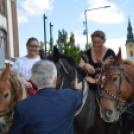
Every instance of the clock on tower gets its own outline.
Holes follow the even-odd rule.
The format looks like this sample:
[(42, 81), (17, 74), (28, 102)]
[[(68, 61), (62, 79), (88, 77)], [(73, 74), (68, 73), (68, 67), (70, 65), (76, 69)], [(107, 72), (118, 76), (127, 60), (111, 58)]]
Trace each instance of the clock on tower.
[(130, 46), (128, 47), (133, 48), (133, 44), (132, 43), (128, 45)]

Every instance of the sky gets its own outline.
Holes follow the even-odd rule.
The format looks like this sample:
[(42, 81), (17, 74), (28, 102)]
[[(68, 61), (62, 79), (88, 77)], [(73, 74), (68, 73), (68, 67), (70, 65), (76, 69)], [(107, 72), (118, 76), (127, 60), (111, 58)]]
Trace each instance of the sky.
[(58, 30), (60, 30), (65, 29), (68, 33), (69, 37), (72, 31), (75, 35), (75, 41), (76, 45), (80, 44), (79, 45), (81, 49), (85, 48), (86, 41), (86, 37), (83, 33), (84, 28), (86, 27), (82, 25), (85, 20), (84, 15), (84, 11), (85, 9), (89, 9), (107, 6), (111, 6), (110, 8), (106, 8), (97, 10), (88, 11), (87, 14), (87, 19), (89, 43), (91, 40), (90, 36), (93, 32), (97, 30), (101, 30), (105, 32), (106, 36), (106, 40), (107, 39), (105, 44), (108, 48), (112, 48), (115, 52), (117, 54), (120, 46), (121, 46), (122, 52), (122, 57), (126, 59), (126, 49), (125, 47), (127, 34), (128, 18), (129, 16), (130, 18), (133, 29), (134, 27), (134, 19), (133, 10), (134, 0), (17, 0), (18, 23), (19, 35), (19, 40), (20, 56), (25, 56), (27, 52), (26, 51), (26, 43), (29, 37), (36, 37), (39, 41), (43, 41), (44, 43), (44, 22), (43, 18), (44, 12), (47, 17), (46, 24), (46, 33), (47, 41), (51, 40), (50, 39), (50, 22), (52, 23), (53, 27), (52, 31), (54, 42), (55, 43), (58, 38)]

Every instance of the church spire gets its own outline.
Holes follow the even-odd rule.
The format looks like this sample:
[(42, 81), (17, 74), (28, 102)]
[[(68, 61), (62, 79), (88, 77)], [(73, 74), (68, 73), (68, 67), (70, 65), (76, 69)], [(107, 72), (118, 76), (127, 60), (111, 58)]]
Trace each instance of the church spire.
[(133, 30), (131, 24), (130, 18), (128, 18), (128, 26), (127, 31), (128, 31), (127, 35), (127, 39), (126, 44), (128, 44), (130, 42), (134, 42), (134, 38), (132, 30)]

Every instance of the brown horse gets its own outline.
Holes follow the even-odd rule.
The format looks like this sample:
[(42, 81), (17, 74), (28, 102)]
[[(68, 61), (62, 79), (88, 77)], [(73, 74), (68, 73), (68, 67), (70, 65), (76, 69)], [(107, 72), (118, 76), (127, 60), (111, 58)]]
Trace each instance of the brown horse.
[(21, 100), (26, 98), (28, 95), (28, 93), (26, 89), (25, 91), (25, 87), (30, 87), (31, 85), (26, 82), (21, 78), (20, 78), (11, 71), (10, 70), (10, 64), (7, 64), (6, 67), (2, 73), (0, 73), (0, 134), (6, 134), (8, 130), (12, 124), (13, 114), (13, 108), (16, 102), (21, 101)]
[(120, 115), (127, 109), (126, 105), (125, 105), (127, 100), (130, 98), (133, 100), (134, 100), (134, 61), (126, 60), (122, 60), (121, 55), (121, 49), (119, 49), (119, 52), (114, 61), (109, 61), (108, 63), (104, 64), (103, 64), (101, 60), (98, 60), (99, 64), (102, 68), (100, 80), (101, 90), (100, 95), (101, 93), (101, 99), (100, 103), (101, 105), (100, 114), (104, 121), (109, 122), (114, 122), (118, 120)]

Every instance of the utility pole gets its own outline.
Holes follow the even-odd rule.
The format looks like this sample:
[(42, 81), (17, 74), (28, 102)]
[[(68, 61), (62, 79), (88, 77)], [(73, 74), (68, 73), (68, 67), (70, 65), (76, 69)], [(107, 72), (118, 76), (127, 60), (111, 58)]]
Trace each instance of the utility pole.
[(53, 51), (53, 44), (52, 31), (52, 26), (53, 26), (50, 21), (50, 38), (51, 50), (51, 55)]
[(47, 50), (46, 52), (47, 48), (47, 44), (46, 33), (46, 20), (47, 18), (44, 13), (44, 39), (45, 51), (45, 56), (47, 56)]
[(87, 41), (87, 47), (88, 45), (88, 32), (87, 19), (87, 14), (86, 13), (88, 12), (84, 12), (85, 18), (86, 31)]
[(88, 32), (87, 19), (87, 11), (91, 11), (100, 9), (104, 8), (108, 8), (112, 6), (105, 6), (103, 7), (94, 8), (90, 9), (86, 9), (84, 12), (85, 18), (85, 22), (84, 23), (86, 26), (86, 30), (82, 33), (85, 34), (86, 34), (87, 40), (87, 47), (88, 45)]

